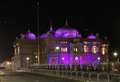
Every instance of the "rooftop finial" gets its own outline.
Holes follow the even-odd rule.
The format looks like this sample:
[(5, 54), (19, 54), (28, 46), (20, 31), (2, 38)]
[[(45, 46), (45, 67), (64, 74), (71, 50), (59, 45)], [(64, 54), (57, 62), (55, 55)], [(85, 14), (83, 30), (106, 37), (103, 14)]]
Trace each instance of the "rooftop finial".
[(51, 25), (50, 27), (50, 31), (53, 31), (53, 29)]
[(96, 37), (99, 38), (99, 33), (96, 33)]
[(50, 23), (50, 31), (53, 31), (53, 28), (51, 20)]
[(30, 29), (28, 27), (28, 32), (30, 32)]
[(25, 27), (27, 28), (27, 32), (30, 32), (30, 24), (27, 24)]
[(67, 17), (65, 21), (65, 26), (66, 26), (70, 25), (68, 23)]

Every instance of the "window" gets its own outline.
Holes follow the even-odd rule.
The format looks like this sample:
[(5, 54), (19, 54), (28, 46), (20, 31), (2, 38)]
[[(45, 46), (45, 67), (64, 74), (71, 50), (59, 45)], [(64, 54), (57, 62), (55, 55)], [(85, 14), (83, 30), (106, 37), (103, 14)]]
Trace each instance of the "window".
[(96, 54), (98, 52), (98, 48), (96, 46), (92, 46), (92, 53)]
[(67, 52), (68, 51), (67, 47), (63, 47), (62, 49), (61, 47), (61, 52)]
[(78, 48), (74, 48), (74, 52), (78, 52)]
[(102, 54), (105, 55), (105, 48), (103, 46), (102, 50)]
[(84, 52), (87, 53), (88, 51), (88, 46), (86, 45), (84, 45)]

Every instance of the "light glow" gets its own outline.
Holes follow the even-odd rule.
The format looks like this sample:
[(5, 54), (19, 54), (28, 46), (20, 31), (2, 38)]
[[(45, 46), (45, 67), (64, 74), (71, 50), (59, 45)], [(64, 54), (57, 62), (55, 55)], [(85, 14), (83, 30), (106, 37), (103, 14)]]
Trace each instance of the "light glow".
[(64, 57), (62, 57), (62, 60), (64, 60)]
[(58, 50), (61, 48), (58, 46), (57, 45), (55, 49)]
[(11, 65), (12, 63), (9, 61), (6, 62), (7, 65)]
[(98, 57), (97, 60), (100, 61), (100, 57)]
[(38, 57), (39, 56), (35, 56), (36, 60)]
[(75, 58), (76, 62), (78, 59), (77, 55)]
[(117, 54), (119, 53), (115, 52), (112, 54), (116, 57), (119, 55)]
[(31, 59), (28, 57), (26, 57), (26, 60), (29, 61)]

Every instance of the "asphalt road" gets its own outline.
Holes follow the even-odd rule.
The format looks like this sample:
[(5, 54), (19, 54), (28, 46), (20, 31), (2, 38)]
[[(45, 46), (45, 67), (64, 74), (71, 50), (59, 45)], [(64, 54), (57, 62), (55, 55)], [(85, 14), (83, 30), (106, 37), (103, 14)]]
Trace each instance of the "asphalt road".
[(36, 74), (24, 73), (11, 73), (13, 72), (9, 73), (11, 72), (7, 73), (2, 75), (0, 75), (0, 82), (81, 82), (79, 81), (66, 79), (53, 77), (52, 76), (48, 76)]

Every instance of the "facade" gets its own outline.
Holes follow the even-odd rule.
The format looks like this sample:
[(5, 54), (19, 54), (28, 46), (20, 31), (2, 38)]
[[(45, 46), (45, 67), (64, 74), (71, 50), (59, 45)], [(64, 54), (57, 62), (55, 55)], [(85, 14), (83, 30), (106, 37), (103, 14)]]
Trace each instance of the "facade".
[(21, 37), (14, 42), (14, 55), (13, 59), (15, 68), (25, 68), (29, 66), (40, 65), (78, 65), (82, 66), (85, 65), (96, 66), (102, 63), (108, 62), (108, 43), (97, 36), (93, 34), (88, 35), (87, 37), (83, 37), (76, 29), (69, 27), (71, 26), (66, 25), (66, 26), (61, 27), (55, 31), (51, 28), (50, 29), (48, 32), (41, 35), (37, 37), (31, 32), (30, 31), (26, 33), (21, 35)]

